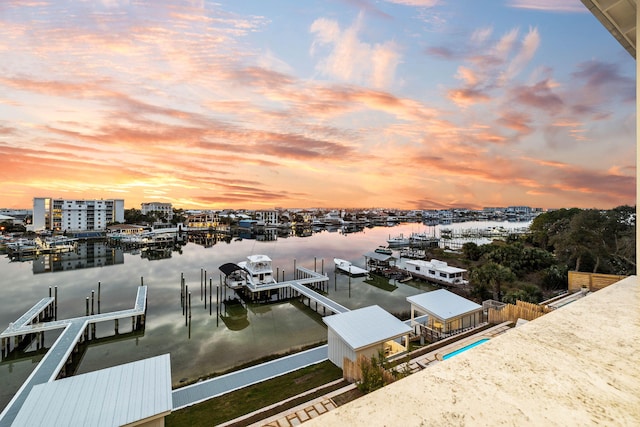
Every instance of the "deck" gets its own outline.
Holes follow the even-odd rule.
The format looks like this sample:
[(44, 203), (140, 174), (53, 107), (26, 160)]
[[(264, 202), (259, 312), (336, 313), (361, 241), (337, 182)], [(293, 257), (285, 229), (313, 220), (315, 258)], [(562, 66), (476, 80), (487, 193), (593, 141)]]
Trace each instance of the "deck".
[(63, 368), (73, 350), (80, 340), (84, 332), (90, 324), (106, 321), (145, 315), (146, 309), (147, 290), (146, 286), (139, 286), (137, 292), (136, 301), (133, 309), (124, 310), (49, 322), (31, 323), (37, 316), (51, 304), (53, 298), (44, 298), (29, 310), (0, 334), (0, 338), (5, 339), (50, 330), (65, 328), (61, 334), (36, 367), (0, 415), (0, 427), (6, 427), (11, 426), (20, 409), (34, 386), (55, 380)]

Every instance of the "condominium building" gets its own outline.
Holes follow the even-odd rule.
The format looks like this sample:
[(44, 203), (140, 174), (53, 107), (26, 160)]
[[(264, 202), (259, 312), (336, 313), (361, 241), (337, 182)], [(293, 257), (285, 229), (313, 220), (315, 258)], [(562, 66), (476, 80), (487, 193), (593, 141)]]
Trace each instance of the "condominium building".
[(37, 231), (46, 229), (54, 231), (83, 231), (88, 230), (101, 231), (105, 230), (107, 225), (114, 222), (124, 222), (124, 199), (94, 200), (72, 200), (48, 198), (34, 198), (33, 207), (33, 229)]
[(141, 203), (141, 213), (144, 215), (154, 212), (164, 214), (167, 221), (171, 221), (173, 218), (173, 209), (171, 203), (157, 202), (150, 202), (146, 203)]

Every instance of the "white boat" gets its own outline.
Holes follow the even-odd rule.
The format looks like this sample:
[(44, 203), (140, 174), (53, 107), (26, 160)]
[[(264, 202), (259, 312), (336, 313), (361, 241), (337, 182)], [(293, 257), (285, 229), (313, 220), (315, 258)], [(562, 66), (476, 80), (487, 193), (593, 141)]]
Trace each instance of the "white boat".
[(387, 242), (389, 247), (395, 247), (406, 246), (410, 244), (412, 240), (408, 237), (404, 237), (404, 236), (405, 235), (401, 234), (400, 235), (392, 238), (390, 236)]
[(7, 249), (14, 251), (31, 251), (37, 248), (35, 241), (29, 239), (23, 238), (19, 238), (12, 241), (7, 242), (6, 245)]
[(246, 261), (239, 262), (236, 264), (232, 263), (228, 263), (218, 267), (225, 275), (225, 284), (229, 287), (233, 289), (244, 287), (248, 287), (254, 290), (271, 285), (277, 284), (273, 274), (272, 261), (267, 255), (252, 255), (247, 257)]
[(334, 261), (336, 268), (350, 275), (364, 275), (368, 273), (368, 271), (359, 267), (355, 266), (348, 261), (334, 257)]

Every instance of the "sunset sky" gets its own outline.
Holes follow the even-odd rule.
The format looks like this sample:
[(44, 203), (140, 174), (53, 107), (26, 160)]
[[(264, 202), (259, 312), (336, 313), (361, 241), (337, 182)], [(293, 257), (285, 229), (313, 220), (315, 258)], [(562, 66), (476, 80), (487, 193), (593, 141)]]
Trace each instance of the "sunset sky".
[(546, 208), (567, 207), (606, 208), (635, 203), (635, 61), (578, 0), (304, 0), (183, 1), (179, 0), (3, 0), (0, 4), (0, 130), (1, 176), (0, 208), (32, 208), (33, 196), (75, 199), (124, 198), (126, 208), (140, 208), (140, 202), (170, 202), (179, 208), (386, 207), (413, 209), (523, 205)]

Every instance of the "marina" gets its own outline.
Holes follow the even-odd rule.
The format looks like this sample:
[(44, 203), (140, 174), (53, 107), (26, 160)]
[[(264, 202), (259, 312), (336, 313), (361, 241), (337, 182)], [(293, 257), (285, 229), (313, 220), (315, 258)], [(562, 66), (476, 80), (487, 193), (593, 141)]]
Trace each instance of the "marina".
[[(218, 240), (208, 246), (188, 243), (170, 257), (152, 261), (137, 254), (95, 244), (88, 259), (75, 260), (69, 265), (63, 260), (76, 254), (54, 254), (31, 261), (12, 262), (7, 258), (0, 259), (0, 270), (14, 279), (5, 287), (0, 320), (7, 325), (19, 317), (51, 287), (58, 287), (57, 312), (64, 318), (82, 317), (85, 313), (84, 302), (93, 289), (102, 286), (102, 311), (117, 311), (127, 304), (126, 297), (138, 286), (130, 280), (143, 274), (148, 291), (148, 305), (143, 333), (128, 339), (99, 341), (113, 334), (113, 327), (96, 324), (96, 343), (88, 346), (74, 373), (79, 374), (167, 353), (171, 353), (172, 385), (176, 390), (212, 373), (229, 371), (265, 357), (295, 353), (305, 348), (316, 347), (326, 342), (326, 329), (321, 320), (323, 315), (378, 304), (391, 313), (408, 311), (407, 297), (435, 288), (427, 283), (419, 282), (410, 284), (394, 283), (390, 291), (365, 284), (365, 278), (334, 274), (335, 267), (326, 261), (338, 258), (361, 264), (364, 255), (386, 241), (389, 228), (379, 227), (345, 235), (323, 231), (304, 238), (279, 238), (269, 241), (247, 239), (230, 241)], [(223, 295), (219, 266), (245, 259), (248, 254), (267, 254), (272, 261), (273, 273), (282, 283), (317, 278), (301, 277), (315, 273), (326, 278), (316, 291), (291, 283), (286, 292), (295, 292), (294, 297), (284, 299), (284, 288), (280, 287), (281, 298), (268, 303), (249, 300), (234, 313), (233, 325), (229, 318), (236, 293), (228, 288)], [(34, 341), (23, 352), (28, 358), (12, 356), (1, 360), (0, 374), (7, 385), (2, 391), (2, 407), (7, 404), (33, 370), (32, 360), (40, 360), (45, 354)], [(187, 319), (181, 303), (181, 274), (191, 294), (191, 311)], [(42, 337), (41, 348), (50, 349), (58, 336), (55, 330)], [(410, 235), (416, 224), (402, 224), (393, 229)], [(83, 245), (78, 250), (88, 252)], [(200, 275), (204, 268), (206, 279)]]

